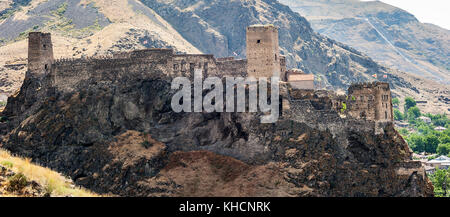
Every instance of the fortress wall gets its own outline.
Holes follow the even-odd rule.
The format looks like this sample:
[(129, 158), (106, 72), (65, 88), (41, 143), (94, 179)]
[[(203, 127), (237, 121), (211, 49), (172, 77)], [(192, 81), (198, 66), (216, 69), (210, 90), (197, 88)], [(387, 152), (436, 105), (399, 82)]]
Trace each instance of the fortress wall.
[(204, 78), (210, 76), (218, 76), (219, 74), (217, 68), (216, 61), (213, 55), (206, 54), (182, 54), (180, 55), (175, 55), (173, 58), (173, 62), (172, 69), (173, 73), (172, 76), (175, 77), (179, 77), (179, 76), (192, 78), (196, 68), (202, 70), (202, 74)]
[(185, 77), (193, 78), (193, 72), (197, 69), (201, 69), (203, 73), (203, 77), (212, 76), (222, 77), (226, 75), (231, 76), (246, 76), (246, 60), (238, 60), (216, 61), (213, 55), (195, 54), (190, 54), (174, 55), (172, 49), (147, 49), (138, 51), (118, 53), (111, 57), (95, 58), (67, 59), (58, 60), (51, 66), (51, 76), (53, 85), (59, 90), (72, 91), (84, 83), (114, 82), (115, 79), (123, 78), (123, 76), (132, 76), (145, 77), (152, 72), (159, 72), (172, 77), (184, 76)]
[[(337, 138), (345, 138), (346, 133), (347, 119), (341, 118), (337, 112), (333, 110), (316, 110), (312, 104), (310, 100), (299, 100), (295, 101), (290, 101), (289, 104), (290, 109), (286, 111), (283, 111), (283, 118), (308, 125), (309, 127), (318, 129), (324, 131), (328, 131)], [(347, 144), (347, 140), (343, 139), (338, 143), (345, 145)]]
[(156, 75), (160, 77), (171, 74), (170, 67), (168, 66), (172, 65), (172, 58), (163, 55), (149, 59), (132, 57), (134, 58), (112, 59), (79, 59), (68, 61), (59, 61), (52, 65), (51, 76), (53, 85), (57, 90), (65, 92), (69, 91), (73, 91), (80, 88), (86, 87), (92, 84), (103, 85), (107, 88), (109, 84), (115, 83), (119, 80), (126, 80), (130, 77), (142, 77), (142, 79), (148, 79)]
[(224, 61), (218, 61), (217, 63), (217, 67), (219, 72), (223, 73), (224, 76), (239, 77), (247, 77), (247, 60), (229, 60), (231, 59)]
[(331, 122), (341, 123), (342, 119), (334, 108), (333, 105), (333, 101), (330, 96), (331, 92), (329, 91), (300, 90), (294, 89), (289, 90), (289, 101), (291, 112), (293, 116), (297, 116), (301, 120), (308, 122), (320, 124), (323, 123), (328, 124)]
[[(362, 118), (353, 114), (361, 110), (358, 109), (346, 111), (347, 117), (340, 115), (343, 103), (349, 104), (355, 108), (357, 108), (353, 105), (361, 105), (361, 102), (356, 102), (352, 103), (345, 95), (336, 95), (333, 91), (319, 90), (306, 90), (290, 89), (287, 94), (289, 99), (289, 109), (285, 110), (283, 108), (283, 116), (292, 120), (304, 123), (311, 127), (317, 128), (323, 130), (329, 131), (334, 135), (342, 135), (352, 131), (362, 131), (370, 133), (381, 133), (386, 123), (392, 123), (388, 120), (376, 120), (374, 114), (373, 118)], [(377, 85), (369, 88), (365, 87), (359, 88), (355, 88), (349, 92), (357, 96), (365, 96), (369, 93), (375, 92), (379, 95), (378, 91), (379, 89)], [(346, 144), (349, 142), (343, 140), (340, 144)], [(386, 88), (382, 84), (381, 89)], [(375, 111), (378, 108), (371, 108)]]

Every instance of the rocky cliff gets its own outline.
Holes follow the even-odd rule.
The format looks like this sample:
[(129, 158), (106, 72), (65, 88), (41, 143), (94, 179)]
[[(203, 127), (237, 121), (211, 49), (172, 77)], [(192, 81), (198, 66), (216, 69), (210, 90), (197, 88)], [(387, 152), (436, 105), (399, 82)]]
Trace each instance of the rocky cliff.
[[(158, 67), (149, 68), (131, 67), (135, 70), (107, 70), (99, 77), (99, 72), (90, 74), (89, 78), (67, 88), (62, 89), (53, 87), (51, 76), (25, 81), (19, 94), (10, 98), (4, 115), (8, 117), (10, 130), (3, 142), (3, 147), (17, 154), (29, 157), (43, 165), (68, 175), (78, 184), (99, 193), (108, 193), (129, 196), (433, 196), (433, 189), (420, 163), (412, 161), (411, 153), (407, 145), (390, 123), (378, 126), (373, 122), (342, 117), (333, 110), (327, 110), (327, 97), (317, 93), (298, 101), (291, 101), (289, 110), (283, 110), (283, 116), (276, 124), (260, 124), (260, 113), (174, 113), (170, 107), (171, 97), (174, 93), (170, 88), (170, 78)], [(283, 85), (283, 93), (291, 91)], [(35, 82), (42, 84), (36, 89)]]

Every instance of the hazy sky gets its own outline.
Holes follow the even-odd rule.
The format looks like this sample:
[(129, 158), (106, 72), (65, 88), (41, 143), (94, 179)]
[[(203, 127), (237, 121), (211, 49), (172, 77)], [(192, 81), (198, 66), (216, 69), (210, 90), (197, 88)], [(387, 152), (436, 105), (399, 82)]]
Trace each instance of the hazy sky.
[[(405, 10), (412, 14), (423, 23), (431, 23), (450, 30), (450, 0), (381, 0), (381, 1)], [(369, 1), (367, 0), (361, 0), (364, 1)]]

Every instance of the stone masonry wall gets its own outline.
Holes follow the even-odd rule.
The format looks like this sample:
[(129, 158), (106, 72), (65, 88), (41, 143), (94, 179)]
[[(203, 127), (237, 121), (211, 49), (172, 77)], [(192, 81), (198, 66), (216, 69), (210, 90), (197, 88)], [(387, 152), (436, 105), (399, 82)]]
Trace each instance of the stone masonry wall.
[(375, 82), (373, 83), (355, 84), (350, 87), (348, 93), (348, 114), (353, 117), (364, 119), (380, 121), (393, 121), (393, 117), (391, 97), (390, 89), (388, 83)]
[(278, 29), (274, 26), (269, 25), (261, 26), (257, 25), (255, 26), (251, 26), (247, 28), (247, 34), (246, 38), (248, 67), (247, 70), (249, 76), (257, 77), (266, 77), (268, 78), (274, 75), (280, 76), (281, 70), (280, 58), (278, 39)]
[(50, 33), (30, 32), (29, 34), (28, 47), (28, 71), (27, 75), (35, 77), (36, 76), (41, 76), (45, 74), (51, 65), (54, 59), (53, 54), (53, 47)]
[(112, 80), (119, 72), (136, 76), (141, 76), (145, 77), (145, 74), (157, 70), (162, 72), (170, 77), (180, 77), (178, 76), (188, 77), (192, 79), (195, 69), (202, 69), (203, 77), (212, 76), (222, 77), (227, 76), (235, 76), (246, 77), (246, 69), (247, 61), (243, 60), (225, 59), (225, 61), (217, 61), (213, 55), (195, 54), (189, 54), (175, 55), (171, 49), (148, 49), (130, 52), (114, 54), (112, 57), (72, 59), (64, 59), (58, 60), (51, 66), (51, 76), (53, 80), (53, 84), (60, 89), (70, 90), (74, 88), (79, 84), (91, 79), (95, 79), (99, 82), (106, 80)]

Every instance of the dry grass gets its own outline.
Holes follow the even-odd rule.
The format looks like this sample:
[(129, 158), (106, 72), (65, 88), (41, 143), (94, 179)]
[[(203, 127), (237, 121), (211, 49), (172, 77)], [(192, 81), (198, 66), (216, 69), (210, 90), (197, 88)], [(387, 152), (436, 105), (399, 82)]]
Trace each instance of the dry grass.
[(25, 159), (18, 157), (13, 156), (7, 151), (0, 149), (0, 163), (1, 165), (10, 169), (16, 173), (21, 173), (26, 176), (28, 180), (32, 180), (36, 182), (45, 188), (46, 192), (50, 193), (51, 196), (56, 197), (65, 197), (69, 196), (74, 197), (95, 197), (100, 196), (79, 187), (77, 187), (72, 183), (70, 179), (66, 178), (60, 174), (47, 168), (42, 167), (31, 163), (31, 159)]

